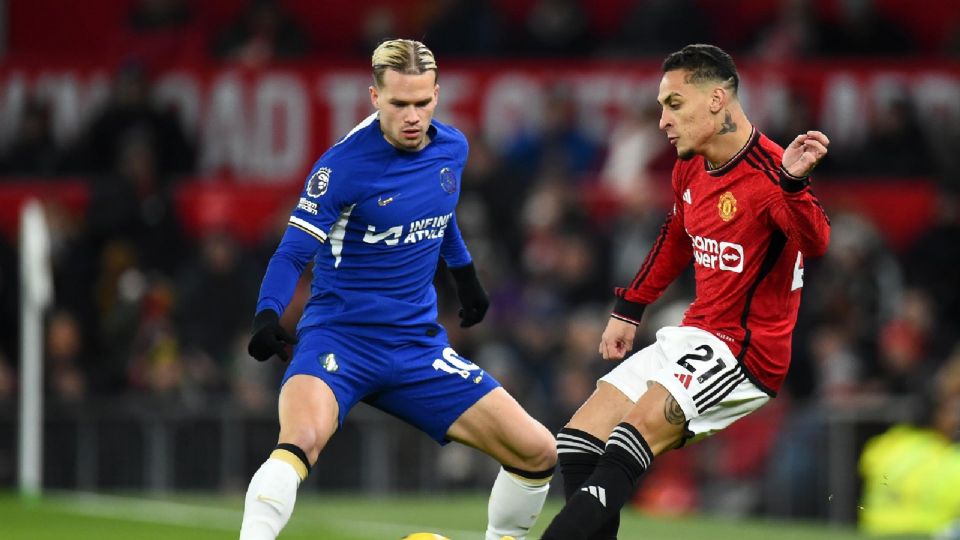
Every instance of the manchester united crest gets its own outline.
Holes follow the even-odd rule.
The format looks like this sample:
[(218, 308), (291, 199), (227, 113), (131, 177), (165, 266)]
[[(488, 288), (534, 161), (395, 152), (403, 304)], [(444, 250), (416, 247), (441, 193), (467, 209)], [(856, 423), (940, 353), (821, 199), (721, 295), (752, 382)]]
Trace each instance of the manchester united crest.
[(731, 192), (726, 192), (719, 198), (718, 209), (720, 218), (725, 222), (730, 221), (733, 217), (737, 210), (737, 200)]

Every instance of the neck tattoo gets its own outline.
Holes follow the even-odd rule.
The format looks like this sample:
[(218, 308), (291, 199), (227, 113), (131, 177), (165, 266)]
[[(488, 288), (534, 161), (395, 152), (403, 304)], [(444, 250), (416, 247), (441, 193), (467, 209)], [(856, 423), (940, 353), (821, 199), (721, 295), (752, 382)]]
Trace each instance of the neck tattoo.
[(737, 131), (737, 124), (732, 121), (732, 116), (729, 111), (725, 111), (725, 116), (724, 120), (721, 125), (721, 129), (718, 133), (718, 135), (722, 135), (728, 133), (732, 133)]

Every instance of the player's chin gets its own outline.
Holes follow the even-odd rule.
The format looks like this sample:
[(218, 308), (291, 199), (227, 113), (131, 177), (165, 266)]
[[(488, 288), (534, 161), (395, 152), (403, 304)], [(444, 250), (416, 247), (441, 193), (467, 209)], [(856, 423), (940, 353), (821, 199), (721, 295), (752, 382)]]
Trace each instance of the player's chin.
[(420, 148), (423, 143), (423, 137), (421, 136), (414, 138), (410, 138), (403, 136), (399, 139), (401, 145), (404, 149), (413, 150)]
[(692, 159), (696, 154), (692, 149), (685, 149), (677, 148), (677, 155), (678, 159), (684, 161)]

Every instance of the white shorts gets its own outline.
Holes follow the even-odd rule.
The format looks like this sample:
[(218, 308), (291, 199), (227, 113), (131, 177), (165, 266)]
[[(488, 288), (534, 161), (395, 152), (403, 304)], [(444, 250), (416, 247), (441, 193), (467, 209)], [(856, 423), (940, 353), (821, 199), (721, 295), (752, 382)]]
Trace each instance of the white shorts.
[(687, 420), (688, 440), (699, 440), (727, 427), (735, 421), (759, 408), (769, 400), (770, 396), (761, 390), (747, 378), (744, 370), (725, 343), (711, 333), (692, 327), (665, 327), (658, 331), (656, 342), (630, 356), (599, 380), (613, 385), (635, 403), (653, 382), (663, 385), (680, 405)]

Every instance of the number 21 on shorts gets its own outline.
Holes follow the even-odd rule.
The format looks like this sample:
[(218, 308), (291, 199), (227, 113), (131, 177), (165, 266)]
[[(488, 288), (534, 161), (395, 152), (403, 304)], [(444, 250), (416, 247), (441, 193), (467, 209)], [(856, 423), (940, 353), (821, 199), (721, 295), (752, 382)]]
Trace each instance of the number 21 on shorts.
[(716, 355), (713, 349), (710, 345), (704, 344), (697, 347), (691, 352), (684, 355), (675, 362), (690, 374), (677, 374), (677, 377), (684, 386), (688, 388), (692, 378), (695, 378), (699, 384), (703, 384), (727, 367), (727, 365), (719, 355)]

